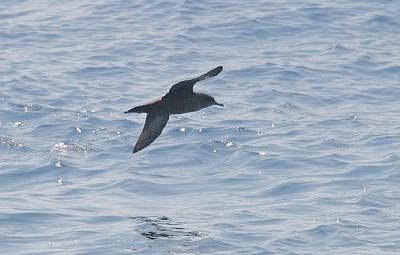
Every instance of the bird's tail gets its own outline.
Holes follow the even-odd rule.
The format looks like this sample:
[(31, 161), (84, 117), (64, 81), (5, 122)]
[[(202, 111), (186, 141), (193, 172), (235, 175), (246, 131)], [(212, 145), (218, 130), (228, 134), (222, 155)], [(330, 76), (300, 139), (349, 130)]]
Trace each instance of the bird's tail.
[(140, 113), (148, 113), (150, 109), (149, 105), (140, 105), (142, 106), (137, 106), (129, 110), (124, 112), (125, 113), (133, 113), (131, 112)]

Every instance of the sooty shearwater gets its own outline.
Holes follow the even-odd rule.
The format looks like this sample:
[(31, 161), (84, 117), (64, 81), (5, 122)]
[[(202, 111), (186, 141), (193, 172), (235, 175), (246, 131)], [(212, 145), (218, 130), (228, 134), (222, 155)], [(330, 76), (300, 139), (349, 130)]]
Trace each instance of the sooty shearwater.
[(135, 107), (125, 112), (125, 113), (129, 113), (133, 112), (138, 113), (147, 113), (144, 127), (135, 146), (134, 145), (133, 154), (143, 149), (152, 143), (161, 133), (166, 124), (169, 119), (169, 115), (174, 114), (179, 114), (192, 112), (214, 105), (224, 106), (223, 104), (216, 102), (212, 96), (202, 93), (197, 93), (193, 91), (193, 86), (200, 81), (218, 75), (223, 70), (223, 66), (219, 66), (198, 77), (192, 79), (179, 82), (173, 85), (168, 92), (160, 99), (154, 101), (147, 104)]

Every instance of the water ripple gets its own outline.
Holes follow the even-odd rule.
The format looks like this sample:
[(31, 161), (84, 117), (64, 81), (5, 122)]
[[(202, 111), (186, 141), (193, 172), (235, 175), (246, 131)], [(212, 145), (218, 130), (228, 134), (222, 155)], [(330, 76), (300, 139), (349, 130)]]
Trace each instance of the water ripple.
[[(400, 124), (398, 111), (399, 93), (399, 6), (398, 1), (219, 1), (105, 1), (35, 1), (35, 5), (24, 1), (3, 0), (0, 6), (0, 40), (0, 219), (2, 230), (0, 245), (2, 254), (350, 254), (398, 254), (399, 200)], [(181, 80), (192, 78), (218, 65), (224, 65), (224, 71), (216, 77), (197, 83), (193, 90), (208, 93), (225, 104), (225, 108), (211, 106), (198, 112), (172, 116), (159, 138), (142, 152), (132, 154), (132, 149), (143, 127), (145, 114), (123, 114), (129, 108), (154, 99), (166, 93), (171, 85)]]

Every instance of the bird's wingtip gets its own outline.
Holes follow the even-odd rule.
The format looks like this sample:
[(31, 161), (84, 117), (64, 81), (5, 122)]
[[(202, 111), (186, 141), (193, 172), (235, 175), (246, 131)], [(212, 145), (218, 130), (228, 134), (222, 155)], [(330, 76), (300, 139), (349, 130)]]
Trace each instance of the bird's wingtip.
[(216, 68), (212, 69), (218, 74), (223, 71), (223, 66), (221, 65), (219, 66), (217, 66)]
[(222, 72), (223, 68), (222, 66), (218, 66), (216, 67), (204, 75), (202, 76), (206, 76), (204, 78), (214, 77), (215, 76)]
[(134, 154), (135, 153), (143, 149), (145, 147), (141, 147), (135, 146), (133, 149), (132, 153)]

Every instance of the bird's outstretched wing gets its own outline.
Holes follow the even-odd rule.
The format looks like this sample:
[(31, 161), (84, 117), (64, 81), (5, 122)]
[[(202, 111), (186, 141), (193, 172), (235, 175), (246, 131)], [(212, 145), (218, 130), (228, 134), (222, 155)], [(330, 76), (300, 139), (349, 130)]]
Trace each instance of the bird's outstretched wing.
[(141, 150), (151, 144), (161, 133), (169, 119), (169, 115), (167, 114), (149, 113), (146, 118), (145, 124), (143, 129), (136, 144), (135, 145), (133, 150), (133, 154)]
[(193, 93), (193, 86), (198, 82), (205, 79), (216, 76), (217, 75), (223, 70), (223, 66), (219, 66), (202, 75), (192, 79), (179, 82), (172, 86), (169, 91), (164, 97), (176, 94), (188, 94)]

